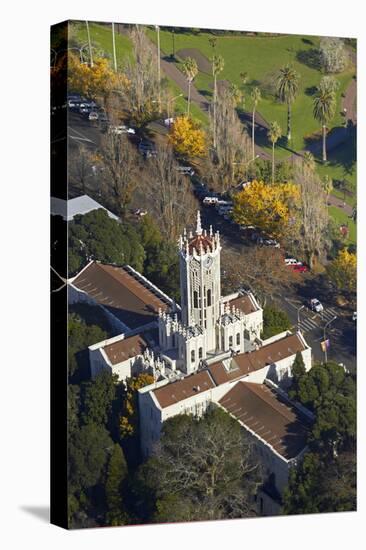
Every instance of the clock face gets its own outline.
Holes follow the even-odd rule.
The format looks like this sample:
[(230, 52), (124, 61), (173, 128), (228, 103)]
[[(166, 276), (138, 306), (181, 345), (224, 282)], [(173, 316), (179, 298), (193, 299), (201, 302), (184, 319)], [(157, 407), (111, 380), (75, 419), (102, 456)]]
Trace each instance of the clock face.
[(208, 257), (204, 262), (204, 266), (207, 270), (208, 269), (212, 266), (213, 261), (212, 257)]

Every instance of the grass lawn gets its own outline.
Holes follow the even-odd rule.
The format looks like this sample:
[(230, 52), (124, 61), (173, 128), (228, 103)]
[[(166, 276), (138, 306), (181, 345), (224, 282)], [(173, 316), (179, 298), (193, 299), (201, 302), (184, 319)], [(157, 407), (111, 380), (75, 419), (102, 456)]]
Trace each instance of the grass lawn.
[[(113, 57), (112, 32), (111, 25), (102, 25), (98, 23), (89, 23), (90, 34), (92, 45), (97, 49), (102, 50), (112, 61)], [(123, 70), (127, 60), (133, 56), (133, 51), (132, 44), (129, 38), (116, 32), (115, 35), (116, 48), (117, 66)], [(80, 46), (87, 43), (87, 32), (85, 22), (77, 22), (71, 23), (76, 42)], [(191, 111), (192, 117), (200, 121), (205, 127), (208, 123), (208, 116), (197, 106), (191, 103)], [(180, 114), (187, 112), (187, 100), (183, 97), (176, 99), (175, 106), (176, 112)], [(172, 80), (168, 78), (169, 84), (168, 84), (174, 95), (178, 96), (181, 91), (180, 87)]]
[[(310, 136), (319, 129), (319, 125), (314, 119), (312, 114), (313, 100), (312, 95), (314, 87), (318, 85), (323, 74), (313, 66), (314, 51), (319, 45), (319, 37), (290, 35), (268, 36), (227, 35), (229, 36), (217, 36), (216, 51), (225, 59), (225, 66), (219, 78), (241, 86), (246, 96), (245, 108), (251, 111), (252, 103), (249, 95), (253, 87), (257, 85), (261, 88), (263, 97), (257, 109), (266, 121), (277, 120), (286, 133), (287, 110), (285, 105), (278, 103), (273, 94), (273, 84), (277, 70), (286, 63), (290, 62), (301, 76), (299, 94), (293, 106), (292, 142), (291, 147), (295, 150), (302, 150), (305, 145), (305, 138)], [(210, 32), (204, 31), (195, 33), (175, 31), (175, 52), (187, 48), (196, 48), (208, 59), (212, 57), (212, 49), (209, 43)], [(341, 93), (345, 90), (355, 71), (351, 66), (347, 71), (337, 76), (340, 86), (337, 95), (338, 104), (336, 116), (332, 122), (333, 126), (341, 125), (342, 121), (340, 110)], [(198, 90), (208, 97), (212, 97), (212, 74), (199, 72), (194, 82)], [(170, 31), (161, 29), (160, 34), (161, 50), (169, 56), (172, 52), (172, 36)], [(290, 153), (283, 142), (278, 148), (277, 157), (284, 158)], [(241, 72), (248, 72), (248, 82), (242, 87), (240, 76)], [(156, 32), (150, 28), (146, 31), (151, 39), (156, 42)], [(269, 144), (263, 138), (263, 146), (270, 152)], [(176, 55), (178, 68), (183, 61)]]
[(349, 229), (349, 236), (345, 243), (352, 244), (356, 244), (357, 233), (356, 228), (356, 224), (342, 210), (336, 207), (331, 206), (329, 209), (329, 215), (340, 225), (345, 224), (343, 225), (348, 225)]

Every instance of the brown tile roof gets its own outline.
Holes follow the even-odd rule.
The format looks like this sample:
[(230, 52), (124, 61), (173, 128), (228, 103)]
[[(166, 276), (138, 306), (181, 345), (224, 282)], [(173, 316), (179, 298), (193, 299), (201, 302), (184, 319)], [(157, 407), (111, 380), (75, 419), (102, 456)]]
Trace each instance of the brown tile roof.
[(169, 383), (166, 385), (156, 389), (153, 392), (161, 407), (165, 408), (173, 404), (213, 388), (215, 387), (215, 385), (207, 371), (201, 371), (175, 382)]
[(242, 295), (228, 302), (230, 306), (230, 307), (234, 306), (240, 310), (245, 314), (249, 314), (253, 312), (258, 311), (258, 309), (255, 305), (251, 299), (249, 295)]
[(217, 385), (240, 378), (241, 377), (287, 357), (294, 355), (299, 351), (303, 351), (305, 348), (303, 342), (297, 334), (293, 334), (285, 337), (255, 351), (239, 354), (234, 356), (231, 361), (232, 367), (228, 372), (221, 361), (216, 363), (211, 364), (208, 368), (212, 377)]
[(194, 247), (199, 254), (200, 250), (201, 244), (205, 253), (206, 251), (207, 250), (212, 251), (213, 249), (213, 245), (212, 241), (208, 236), (200, 235), (195, 235), (189, 242), (189, 251), (192, 255), (193, 249)]
[(297, 456), (306, 446), (308, 430), (308, 420), (296, 410), (293, 406), (286, 402), (273, 390), (264, 385), (239, 381), (218, 403), (241, 422), (269, 444), (282, 456), (288, 460)]
[(157, 314), (160, 307), (164, 312), (169, 309), (168, 303), (161, 297), (156, 294), (124, 268), (120, 267), (93, 262), (74, 279), (73, 285), (82, 290), (92, 297), (97, 303), (103, 306), (130, 328), (136, 328), (152, 321)]
[(142, 335), (138, 334), (137, 335), (131, 336), (117, 342), (108, 345), (103, 348), (109, 359), (113, 365), (117, 364), (128, 359), (142, 354), (144, 350), (148, 347), (148, 343), (143, 337)]

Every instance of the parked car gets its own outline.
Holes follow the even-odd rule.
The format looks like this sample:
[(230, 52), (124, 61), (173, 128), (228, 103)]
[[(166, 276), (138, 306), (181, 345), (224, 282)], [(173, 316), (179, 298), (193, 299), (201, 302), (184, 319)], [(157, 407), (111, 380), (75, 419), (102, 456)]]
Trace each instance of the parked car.
[(218, 202), (218, 198), (214, 196), (205, 196), (203, 200), (203, 204), (209, 206), (214, 205)]
[(89, 121), (95, 121), (99, 119), (99, 115), (97, 111), (90, 111), (88, 117)]
[(314, 298), (310, 299), (309, 299), (307, 303), (308, 307), (313, 311), (317, 312), (318, 313), (322, 312), (324, 309), (323, 305), (321, 303), (318, 299)]
[(290, 266), (301, 265), (301, 262), (294, 258), (284, 258), (284, 261), (286, 266)]
[(138, 209), (140, 208), (133, 210), (133, 214), (138, 217), (142, 217), (146, 215), (147, 213), (147, 211), (146, 210)]
[(145, 159), (150, 158), (157, 155), (157, 152), (154, 143), (152, 142), (145, 141), (141, 140), (138, 146), (139, 151)]
[(291, 266), (293, 270), (293, 271), (303, 273), (303, 272), (307, 272), (309, 269), (307, 265), (305, 264), (299, 263), (299, 264)]
[(177, 171), (183, 174), (191, 176), (194, 176), (195, 172), (193, 168), (188, 166), (178, 166), (177, 169)]
[(357, 312), (353, 312), (352, 319), (352, 321), (357, 321)]
[(259, 236), (257, 239), (257, 244), (264, 246), (270, 246), (276, 248), (280, 248), (280, 243), (277, 241), (275, 239), (263, 236)]
[(121, 125), (115, 126), (111, 125), (113, 126), (109, 126), (108, 132), (116, 134), (118, 135), (125, 134), (135, 134), (135, 129), (129, 127), (125, 125)]
[(173, 117), (169, 117), (169, 118), (164, 119), (164, 125), (168, 127), (169, 127), (174, 123), (174, 119)]

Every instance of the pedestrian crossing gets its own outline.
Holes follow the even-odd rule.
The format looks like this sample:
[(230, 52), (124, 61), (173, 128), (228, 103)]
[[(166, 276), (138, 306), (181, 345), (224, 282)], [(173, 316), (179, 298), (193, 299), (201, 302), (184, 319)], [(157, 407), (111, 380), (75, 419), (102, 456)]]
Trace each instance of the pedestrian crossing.
[(323, 312), (319, 313), (311, 312), (305, 312), (300, 315), (300, 328), (303, 333), (312, 331), (316, 329), (322, 329), (326, 323), (332, 320), (337, 314), (334, 308), (325, 308)]

